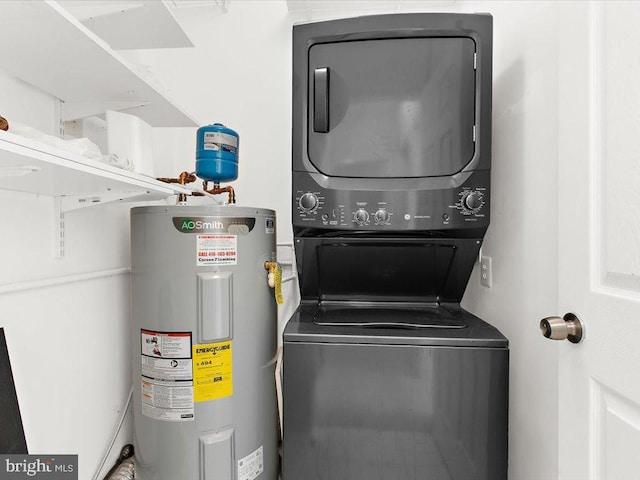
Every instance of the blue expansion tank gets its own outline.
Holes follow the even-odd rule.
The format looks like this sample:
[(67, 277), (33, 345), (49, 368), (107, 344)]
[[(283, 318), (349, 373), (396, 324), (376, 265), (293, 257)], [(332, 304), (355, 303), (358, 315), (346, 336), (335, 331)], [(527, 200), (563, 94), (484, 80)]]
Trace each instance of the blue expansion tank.
[(219, 123), (200, 127), (197, 131), (196, 162), (196, 175), (202, 179), (216, 183), (232, 181), (237, 179), (238, 175), (238, 158), (239, 136), (237, 132)]

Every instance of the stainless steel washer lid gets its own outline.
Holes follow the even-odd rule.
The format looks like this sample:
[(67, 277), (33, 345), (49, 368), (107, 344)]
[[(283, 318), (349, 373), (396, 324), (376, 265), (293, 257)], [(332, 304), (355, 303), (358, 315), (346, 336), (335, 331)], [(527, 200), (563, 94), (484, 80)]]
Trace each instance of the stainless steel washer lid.
[[(411, 345), (460, 347), (491, 348), (508, 348), (508, 341), (499, 330), (463, 309), (458, 304), (443, 304), (429, 311), (431, 315), (441, 315), (446, 319), (452, 317), (464, 324), (464, 328), (457, 327), (425, 328), (402, 328), (398, 325), (393, 328), (381, 326), (375, 328), (350, 325), (339, 325), (337, 321), (325, 326), (314, 321), (318, 307), (318, 302), (303, 302), (286, 326), (283, 337), (285, 342), (364, 344)], [(382, 318), (390, 313), (383, 308), (381, 314)]]
[(333, 326), (350, 326), (372, 328), (419, 329), (425, 328), (438, 329), (467, 328), (459, 311), (452, 311), (435, 303), (383, 302), (323, 302), (318, 303), (313, 321), (316, 325)]

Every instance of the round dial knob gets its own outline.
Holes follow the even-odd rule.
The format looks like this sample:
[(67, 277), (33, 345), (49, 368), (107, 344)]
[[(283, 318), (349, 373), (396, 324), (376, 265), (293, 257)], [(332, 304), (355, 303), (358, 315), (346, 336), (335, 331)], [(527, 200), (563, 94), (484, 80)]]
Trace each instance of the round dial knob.
[(480, 193), (476, 192), (469, 192), (463, 199), (463, 206), (470, 210), (475, 210), (479, 209), (482, 205), (482, 197)]
[(355, 213), (354, 217), (355, 221), (358, 225), (364, 225), (369, 219), (369, 214), (366, 210), (362, 209), (358, 209)]
[(389, 213), (384, 209), (380, 209), (375, 213), (375, 217), (376, 223), (381, 224), (385, 224), (388, 222), (389, 218)]
[(306, 212), (310, 212), (316, 208), (318, 204), (318, 199), (316, 195), (312, 193), (308, 192), (303, 194), (300, 198), (299, 203), (301, 209)]

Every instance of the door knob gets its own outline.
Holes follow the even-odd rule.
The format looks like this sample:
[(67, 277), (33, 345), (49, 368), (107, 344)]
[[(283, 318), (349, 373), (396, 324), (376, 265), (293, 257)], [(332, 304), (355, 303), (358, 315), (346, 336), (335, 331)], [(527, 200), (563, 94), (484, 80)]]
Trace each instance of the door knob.
[(584, 332), (584, 328), (582, 323), (576, 315), (572, 313), (568, 313), (561, 317), (554, 316), (545, 318), (540, 321), (540, 328), (544, 337), (554, 340), (568, 340), (572, 343), (579, 343), (583, 340)]

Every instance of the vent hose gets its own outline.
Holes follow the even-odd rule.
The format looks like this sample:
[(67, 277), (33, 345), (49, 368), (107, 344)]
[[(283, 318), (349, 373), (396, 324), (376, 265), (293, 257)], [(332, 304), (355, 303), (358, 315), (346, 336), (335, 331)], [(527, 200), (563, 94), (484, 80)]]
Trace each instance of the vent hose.
[(104, 480), (135, 480), (135, 463), (133, 455), (134, 453), (134, 449), (132, 445), (128, 444), (123, 447), (119, 456), (114, 466), (107, 474), (104, 478)]

